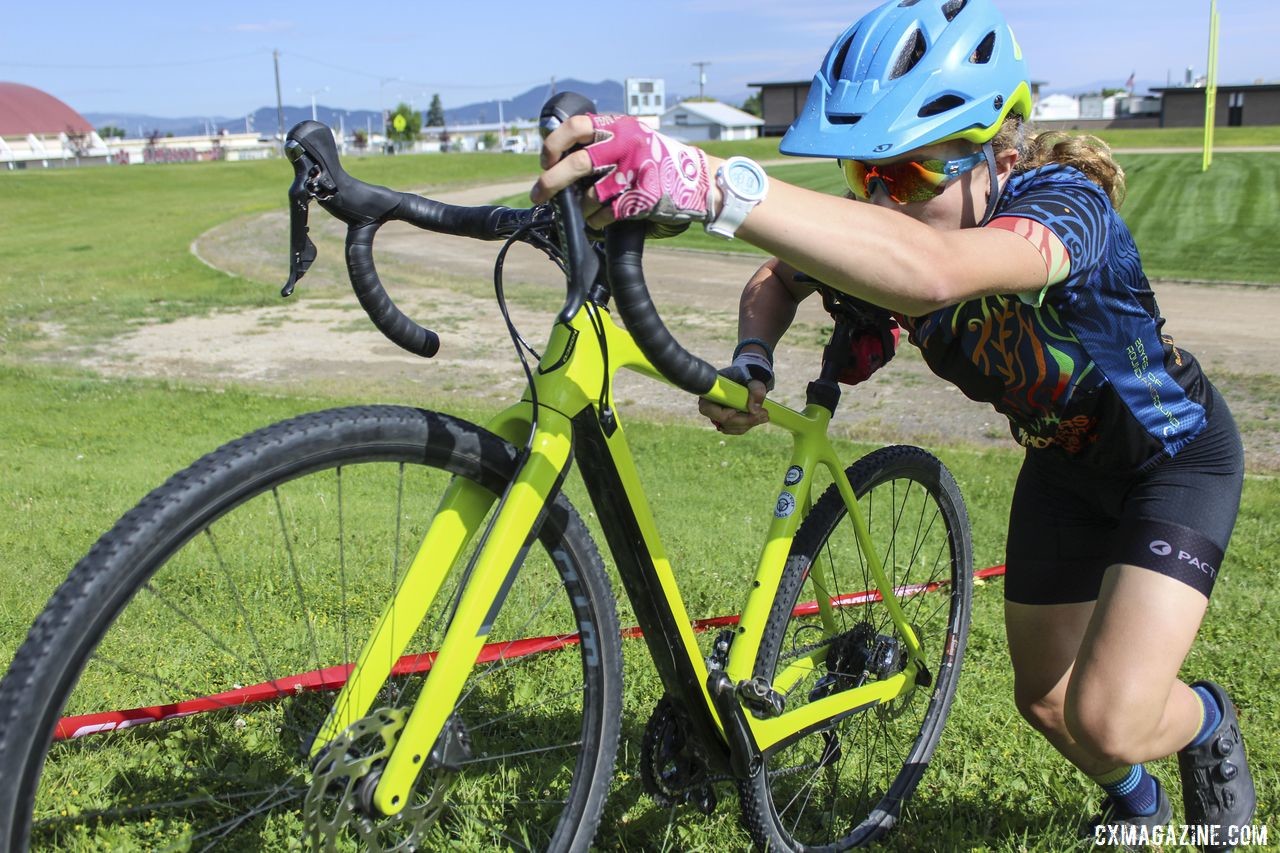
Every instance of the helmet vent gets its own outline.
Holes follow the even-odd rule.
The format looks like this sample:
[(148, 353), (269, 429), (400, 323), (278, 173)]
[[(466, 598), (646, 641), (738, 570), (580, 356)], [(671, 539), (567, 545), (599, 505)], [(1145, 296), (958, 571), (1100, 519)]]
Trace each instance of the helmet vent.
[(863, 115), (828, 115), (828, 121), (834, 125), (852, 125), (856, 124), (862, 119)]
[(844, 43), (834, 58), (831, 67), (830, 72), (834, 81), (840, 79), (843, 73), (842, 70), (850, 50), (853, 42), (857, 35), (856, 31)]
[(949, 0), (941, 7), (941, 12), (949, 22), (953, 20), (967, 4), (967, 0)]
[(933, 100), (921, 108), (918, 113), (919, 118), (925, 118), (937, 115), (963, 105), (965, 103), (964, 99), (953, 94), (947, 94), (939, 97)]
[(910, 7), (915, 5), (921, 0), (902, 0), (898, 5), (899, 8)]
[(923, 35), (920, 30), (916, 28), (899, 54), (889, 75), (890, 80), (900, 78), (916, 66), (925, 53), (927, 46)]
[(981, 42), (970, 57), (970, 62), (976, 64), (985, 64), (991, 61), (994, 50), (996, 38), (996, 33), (992, 30)]

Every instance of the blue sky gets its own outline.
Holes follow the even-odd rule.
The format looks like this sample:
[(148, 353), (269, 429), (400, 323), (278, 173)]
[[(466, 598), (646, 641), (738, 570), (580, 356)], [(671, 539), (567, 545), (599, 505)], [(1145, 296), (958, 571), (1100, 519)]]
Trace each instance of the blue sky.
[[(707, 94), (736, 98), (749, 94), (749, 82), (809, 79), (838, 31), (876, 4), (871, 0), (657, 0), (603, 3), (476, 0), (400, 2), (262, 2), (82, 3), (75, 0), (57, 4), (9, 3), (0, 22), (0, 79), (40, 87), (82, 112), (134, 112), (158, 116), (235, 117), (276, 102), (271, 51), (280, 50), (282, 96), (287, 105), (317, 102), (340, 109), (377, 108), (403, 99), (422, 107), (438, 92), (446, 107), (515, 95), (555, 78), (595, 81), (638, 76), (664, 77), (668, 92), (697, 92), (697, 61), (706, 61)], [(1051, 92), (1106, 80), (1120, 87), (1133, 71), (1139, 80), (1162, 86), (1170, 74), (1176, 83), (1190, 65), (1203, 74), (1207, 59), (1208, 0), (1006, 0), (1002, 6), (1025, 50), (1035, 79), (1047, 81)], [(1220, 0), (1220, 82), (1280, 81), (1280, 13), (1273, 0)]]

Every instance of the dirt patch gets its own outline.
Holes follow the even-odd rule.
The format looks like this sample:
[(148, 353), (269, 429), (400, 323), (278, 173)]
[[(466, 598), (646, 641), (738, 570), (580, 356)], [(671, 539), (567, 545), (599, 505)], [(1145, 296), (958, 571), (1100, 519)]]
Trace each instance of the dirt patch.
[[(524, 381), (493, 296), (492, 267), (497, 247), (427, 233), (396, 223), (383, 228), (376, 241), (379, 272), (396, 299), (410, 314), (442, 335), (439, 356), (428, 362), (397, 349), (371, 327), (348, 288), (342, 263), (343, 226), (317, 211), (310, 224), (321, 255), (291, 300), (269, 308), (220, 313), (136, 328), (79, 356), (81, 363), (109, 375), (154, 376), (296, 388), (322, 383), (329, 387), (412, 400), (412, 389), (425, 387), (499, 403), (519, 396)], [(1280, 470), (1280, 378), (1280, 347), (1270, 326), (1280, 314), (1280, 289), (1158, 283), (1156, 288), (1169, 335), (1198, 357), (1225, 392), (1244, 429), (1251, 469)], [(891, 367), (848, 394), (836, 421), (838, 432), (867, 440), (1009, 445), (1005, 421), (930, 374), (915, 351), (907, 346)], [(727, 361), (735, 341), (738, 293), (761, 259), (737, 255), (666, 250), (651, 246), (646, 250), (646, 268), (656, 304), (682, 342), (714, 363)], [(191, 250), (209, 265), (233, 275), (278, 286), (285, 276), (286, 214), (276, 212), (228, 222), (195, 240)], [(537, 251), (517, 246), (506, 259), (505, 278), (513, 322), (536, 348), (543, 341), (549, 318), (562, 300), (562, 277)], [(791, 405), (802, 404), (805, 383), (814, 376), (828, 319), (814, 298), (801, 308), (795, 327), (778, 355), (779, 398)], [(685, 395), (647, 380), (626, 375), (619, 378), (616, 399), (634, 413), (665, 419), (697, 420), (695, 403)], [(528, 189), (519, 183), (440, 194), (439, 199), (459, 204), (481, 204)]]

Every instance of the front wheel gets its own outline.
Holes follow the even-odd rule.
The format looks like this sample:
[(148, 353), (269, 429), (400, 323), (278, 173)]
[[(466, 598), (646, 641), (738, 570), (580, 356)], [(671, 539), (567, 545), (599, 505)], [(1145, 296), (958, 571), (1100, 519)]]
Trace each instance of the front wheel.
[[(893, 592), (921, 646), (928, 675), (896, 700), (831, 720), (768, 753), (762, 771), (740, 785), (745, 821), (760, 845), (775, 850), (840, 850), (868, 844), (890, 829), (919, 781), (938, 742), (956, 688), (969, 625), (972, 587), (972, 552), (967, 514), (957, 485), (940, 461), (919, 448), (899, 446), (876, 450), (849, 468), (847, 474)], [(813, 667), (785, 692), (786, 710), (902, 672), (907, 660), (907, 645), (878, 594), (842, 498), (833, 484), (815, 505), (798, 532), (768, 621), (754, 675), (773, 682), (777, 673), (798, 662), (812, 661)], [(810, 602), (829, 603), (824, 617)]]
[[(539, 537), (511, 586), (440, 741), (425, 745), (427, 760), (409, 804), (393, 820), (373, 814), (367, 801), (381, 764), (420, 690), (449, 617), (469, 553), (458, 560), (371, 709), (312, 761), (308, 749), (353, 661), (433, 521), (458, 524), (452, 513), (437, 512), (443, 492), (456, 477), (477, 483), (480, 495), (500, 495), (518, 466), (515, 448), (472, 424), (418, 409), (380, 406), (319, 411), (261, 430), (209, 454), (148, 495), (93, 546), (50, 600), (0, 685), (0, 850), (287, 850), (306, 844), (328, 850), (513, 849), (586, 850), (599, 820), (615, 759), (621, 704), (619, 635), (614, 603), (599, 554), (580, 518), (562, 495), (547, 510)], [(522, 655), (531, 636), (538, 654)]]

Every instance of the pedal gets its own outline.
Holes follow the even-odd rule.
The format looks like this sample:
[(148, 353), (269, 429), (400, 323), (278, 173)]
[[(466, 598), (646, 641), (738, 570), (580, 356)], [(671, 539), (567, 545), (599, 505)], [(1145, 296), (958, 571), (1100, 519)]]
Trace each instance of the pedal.
[(769, 681), (762, 677), (756, 677), (738, 683), (736, 691), (740, 700), (757, 719), (767, 719), (780, 716), (785, 708), (785, 696), (772, 689)]

